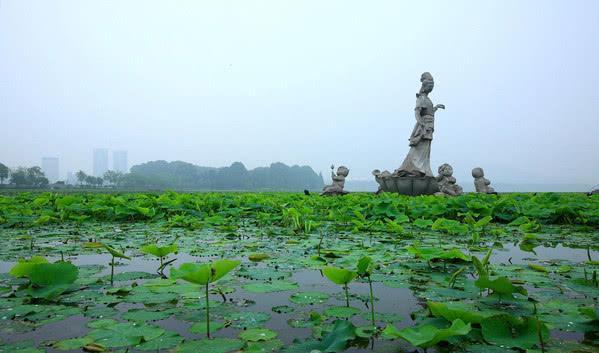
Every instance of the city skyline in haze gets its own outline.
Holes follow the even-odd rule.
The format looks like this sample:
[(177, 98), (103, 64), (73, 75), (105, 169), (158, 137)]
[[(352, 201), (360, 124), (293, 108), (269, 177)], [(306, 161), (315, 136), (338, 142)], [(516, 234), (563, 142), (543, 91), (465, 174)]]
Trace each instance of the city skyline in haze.
[(414, 105), (421, 72), (431, 71), (436, 83), (430, 99), (447, 107), (437, 113), (430, 161), (434, 173), (443, 162), (451, 164), (459, 184), (471, 184), (471, 169), (481, 166), (492, 183), (598, 184), (599, 180), (599, 139), (593, 137), (599, 122), (593, 103), (599, 101), (595, 83), (599, 81), (599, 47), (594, 16), (599, 10), (599, 2), (578, 0), (570, 2), (517, 1), (485, 2), (472, 1), (384, 2), (373, 4), (343, 1), (290, 3), (277, 1), (220, 3), (136, 1), (116, 3), (84, 1), (25, 2), (4, 0), (0, 6), (0, 77), (0, 120), (7, 131), (0, 162), (12, 167), (37, 165), (44, 156), (59, 156), (62, 178), (68, 171), (93, 171), (91, 151), (98, 146), (127, 151), (128, 166), (154, 160), (180, 160), (203, 166), (220, 167), (239, 161), (252, 168), (280, 161), (288, 165), (307, 165), (328, 177), (330, 164), (349, 166), (348, 180), (372, 180), (372, 169), (397, 169), (409, 150), (408, 138), (414, 125)]

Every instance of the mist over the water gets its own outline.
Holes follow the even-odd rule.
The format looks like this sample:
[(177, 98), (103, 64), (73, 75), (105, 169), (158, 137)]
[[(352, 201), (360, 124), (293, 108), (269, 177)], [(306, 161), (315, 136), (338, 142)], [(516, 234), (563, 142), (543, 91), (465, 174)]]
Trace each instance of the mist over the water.
[(432, 102), (446, 104), (447, 110), (437, 112), (431, 158), (432, 169), (445, 162), (452, 164), (459, 184), (471, 185), (470, 169), (480, 165), (494, 184), (599, 184), (599, 92), (599, 47), (597, 19), (599, 1), (428, 1), (355, 2), (351, 1), (229, 1), (207, 2), (185, 1), (137, 1), (115, 2), (83, 1), (0, 1), (0, 122), (3, 128), (0, 162), (11, 167), (40, 164), (41, 157), (59, 156), (61, 177), (80, 168), (91, 173), (93, 148), (128, 151), (129, 166), (151, 160), (181, 160), (204, 166), (224, 166), (241, 160), (249, 169), (279, 161), (291, 165), (308, 165), (327, 176), (330, 164), (349, 166), (349, 180), (372, 180), (370, 173), (375, 168), (393, 170), (399, 166), (408, 150), (408, 138), (414, 124), (414, 105), (421, 72), (430, 71), (435, 79)]

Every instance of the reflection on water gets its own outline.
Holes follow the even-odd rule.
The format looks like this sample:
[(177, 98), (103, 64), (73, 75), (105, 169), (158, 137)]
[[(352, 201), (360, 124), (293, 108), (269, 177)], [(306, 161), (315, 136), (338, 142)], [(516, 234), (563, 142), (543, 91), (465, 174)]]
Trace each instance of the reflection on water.
[[(491, 258), (492, 263), (507, 263), (510, 261), (514, 264), (524, 264), (530, 262), (528, 259), (532, 259), (540, 261), (557, 260), (564, 260), (578, 263), (583, 262), (588, 260), (587, 249), (566, 247), (561, 244), (556, 244), (555, 247), (540, 246), (532, 247), (529, 252), (523, 250), (519, 243), (508, 243), (503, 245), (502, 249), (494, 248)], [(599, 259), (599, 252), (597, 251), (590, 250), (591, 259)]]

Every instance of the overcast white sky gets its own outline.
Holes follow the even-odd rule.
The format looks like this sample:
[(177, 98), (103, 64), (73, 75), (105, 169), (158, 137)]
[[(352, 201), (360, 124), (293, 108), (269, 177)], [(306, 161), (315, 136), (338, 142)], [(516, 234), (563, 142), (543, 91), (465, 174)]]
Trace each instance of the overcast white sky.
[(371, 169), (397, 169), (408, 150), (408, 138), (415, 122), (413, 110), (421, 72), (430, 71), (437, 82), (431, 97), (434, 103), (444, 103), (448, 109), (438, 112), (431, 157), (433, 170), (446, 161), (453, 165), (458, 181), (471, 182), (470, 169), (480, 165), (494, 182), (519, 183), (599, 183), (599, 1), (146, 1), (44, 1), (0, 0), (0, 122), (3, 130), (0, 161), (10, 166), (39, 164), (42, 156), (59, 156), (62, 175), (80, 169), (91, 172), (93, 147), (128, 150), (130, 165), (149, 160), (182, 160), (206, 166), (222, 166), (241, 160), (249, 169), (276, 161), (310, 166), (327, 174), (330, 163), (348, 165), (351, 179), (370, 179)]

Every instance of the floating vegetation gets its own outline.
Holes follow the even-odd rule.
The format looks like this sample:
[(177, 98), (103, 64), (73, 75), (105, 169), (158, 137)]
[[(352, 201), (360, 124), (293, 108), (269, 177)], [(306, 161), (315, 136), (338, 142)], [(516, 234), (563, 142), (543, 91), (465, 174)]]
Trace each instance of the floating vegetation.
[(0, 196), (0, 228), (3, 245), (0, 249), (0, 352), (31, 353), (65, 351), (111, 352), (140, 351), (225, 353), (230, 352), (392, 352), (422, 349), (438, 352), (596, 352), (599, 345), (599, 279), (599, 197), (571, 194), (466, 195), (451, 197), (350, 194), (340, 198), (284, 193), (183, 193), (167, 192), (158, 194), (28, 193)]

